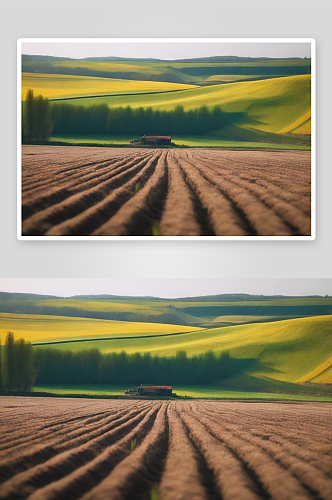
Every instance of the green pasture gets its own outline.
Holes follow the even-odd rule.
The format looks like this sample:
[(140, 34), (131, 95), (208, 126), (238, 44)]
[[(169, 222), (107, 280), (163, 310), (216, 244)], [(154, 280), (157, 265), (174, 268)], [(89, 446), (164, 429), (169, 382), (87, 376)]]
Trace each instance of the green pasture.
[[(215, 399), (238, 399), (249, 400), (253, 399), (264, 400), (283, 400), (306, 401), (321, 401), (332, 402), (332, 396), (328, 395), (286, 393), (279, 393), (237, 390), (213, 386), (173, 386), (173, 392), (178, 396), (194, 398)], [(56, 395), (86, 395), (87, 397), (96, 395), (99, 396), (124, 396), (124, 392), (128, 387), (124, 385), (111, 386), (99, 385), (80, 385), (60, 386), (38, 385), (33, 388), (34, 393), (48, 393)]]
[[(244, 113), (242, 125), (247, 128), (260, 130), (273, 133), (282, 133), (286, 130), (290, 132), (289, 128), (295, 121), (298, 128), (302, 118), (305, 122), (311, 107), (311, 75), (301, 75), (255, 81), (249, 81), (206, 86), (172, 93), (172, 92), (148, 95), (144, 94), (114, 96), (110, 97), (98, 97), (86, 99), (74, 99), (65, 102), (77, 105), (91, 106), (98, 104), (106, 104), (112, 107), (123, 107), (130, 106), (134, 108), (143, 107), (164, 110), (172, 110), (180, 104), (186, 111), (204, 106), (211, 108), (216, 105), (221, 106), (224, 111)], [(307, 132), (301, 132), (310, 134), (309, 126)]]
[(86, 97), (93, 95), (104, 94), (118, 94), (158, 92), (164, 92), (194, 88), (194, 86), (190, 85), (166, 82), (130, 80), (106, 78), (71, 75), (54, 75), (38, 73), (22, 73), (22, 98), (25, 99), (26, 94), (29, 89), (33, 90), (35, 95), (41, 95), (45, 98), (51, 99), (72, 98), (79, 96)]
[[(207, 147), (229, 149), (267, 149), (292, 150), (296, 149), (301, 150), (310, 150), (311, 148), (310, 144), (295, 144), (291, 142), (287, 143), (263, 142), (232, 140), (223, 140), (222, 138), (207, 136), (172, 136), (172, 142), (178, 146), (193, 147)], [(111, 145), (129, 145), (129, 141), (134, 137), (130, 136), (57, 136), (59, 135), (50, 137), (50, 142), (59, 142), (71, 145)]]
[[(189, 356), (201, 354), (209, 350), (216, 352), (229, 351), (232, 356), (242, 358), (254, 358), (260, 361), (255, 370), (255, 374), (263, 376), (287, 382), (308, 382), (314, 377), (318, 377), (323, 371), (328, 373), (332, 360), (326, 365), (331, 356), (332, 348), (332, 316), (319, 316), (317, 317), (300, 318), (266, 323), (256, 323), (194, 330), (184, 334), (167, 336), (162, 334), (157, 337), (138, 336), (125, 339), (104, 340), (56, 344), (57, 348), (75, 351), (97, 347), (104, 353), (118, 352), (125, 351), (130, 354), (138, 352), (162, 356), (173, 356), (180, 350), (186, 351)], [(324, 377), (319, 381), (324, 382)]]
[(109, 338), (121, 336), (127, 337), (128, 336), (161, 335), (182, 332), (195, 331), (200, 328), (178, 325), (151, 323), (118, 321), (73, 317), (28, 314), (30, 315), (0, 313), (0, 338), (4, 341), (8, 331), (12, 331), (17, 339), (24, 338), (27, 342), (36, 343), (45, 343), (67, 341), (76, 341), (71, 344), (60, 344), (70, 350), (72, 346), (80, 349), (92, 347), (95, 348), (99, 347), (99, 341), (83, 342), (83, 340), (90, 339)]

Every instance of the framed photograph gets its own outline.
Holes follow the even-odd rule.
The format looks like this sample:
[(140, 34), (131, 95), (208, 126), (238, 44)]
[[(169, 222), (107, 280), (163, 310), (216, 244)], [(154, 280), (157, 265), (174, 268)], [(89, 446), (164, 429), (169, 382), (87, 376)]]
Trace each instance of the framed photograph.
[(18, 39), (17, 64), (18, 209), (17, 235), (20, 240), (34, 239), (85, 240), (97, 239), (206, 240), (315, 240), (315, 39), (153, 39)]
[(1, 383), (0, 388), (1, 423), (0, 431), (1, 499), (97, 500), (331, 500), (332, 435), (331, 416), (332, 394), (332, 278), (268, 278), (263, 279), (138, 278), (128, 279), (60, 278), (0, 278)]

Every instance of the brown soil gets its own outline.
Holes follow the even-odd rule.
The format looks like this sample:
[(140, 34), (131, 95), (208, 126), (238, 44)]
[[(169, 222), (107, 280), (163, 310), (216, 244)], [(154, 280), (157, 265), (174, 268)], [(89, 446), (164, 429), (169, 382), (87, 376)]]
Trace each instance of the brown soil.
[(1, 397), (0, 468), (0, 499), (61, 500), (74, 499), (161, 500), (263, 500), (268, 499), (293, 500), (315, 499), (332, 500), (332, 428), (330, 423), (331, 405), (322, 403), (292, 403), (192, 401), (100, 400), (79, 399)]
[(22, 234), (26, 236), (146, 236), (158, 234), (162, 236), (307, 236), (311, 234), (311, 168), (310, 151), (235, 151), (200, 149), (166, 150), (159, 149), (40, 146), (22, 146)]

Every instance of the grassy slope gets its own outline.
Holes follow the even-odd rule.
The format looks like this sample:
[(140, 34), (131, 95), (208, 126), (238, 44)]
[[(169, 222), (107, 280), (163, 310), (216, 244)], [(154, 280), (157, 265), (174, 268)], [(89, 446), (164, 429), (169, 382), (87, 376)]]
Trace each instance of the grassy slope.
[[(169, 333), (182, 332), (186, 332), (189, 330), (198, 330), (198, 328), (185, 326), (154, 323), (142, 323), (118, 321), (78, 318), (59, 316), (12, 314), (0, 313), (0, 336), (3, 342), (8, 331), (12, 331), (17, 339), (23, 337), (26, 341), (34, 343), (38, 342), (51, 342), (65, 340), (75, 340), (91, 338), (144, 335), (155, 334), (161, 335)], [(72, 345), (78, 348), (99, 347), (99, 342), (95, 341), (90, 343), (76, 343)], [(72, 347), (68, 344), (63, 344), (68, 349)]]
[(244, 112), (248, 115), (244, 125), (255, 129), (273, 133), (281, 133), (295, 121), (298, 128), (301, 120), (305, 121), (311, 105), (310, 95), (311, 79), (310, 75), (304, 75), (270, 79), (266, 80), (241, 82), (208, 86), (175, 93), (163, 94), (109, 97), (90, 99), (79, 99), (67, 102), (77, 105), (89, 105), (104, 103), (116, 107), (129, 105), (134, 108), (141, 107), (151, 107), (155, 109), (170, 110), (181, 104), (185, 110), (194, 109), (204, 105), (211, 107), (219, 104), (225, 111)]
[[(77, 312), (82, 311), (82, 315), (86, 311), (114, 312), (153, 316), (157, 317), (163, 314), (168, 313), (187, 320), (191, 324), (200, 320), (206, 322), (206, 319), (211, 317), (211, 321), (223, 314), (222, 308), (243, 308), (240, 316), (247, 316), (246, 309), (256, 307), (255, 316), (263, 316), (259, 307), (288, 307), (282, 312), (282, 316), (295, 316), (291, 310), (287, 313), (289, 307), (325, 306), (327, 310), (332, 304), (332, 298), (321, 297), (309, 298), (274, 298), (262, 300), (243, 300), (227, 301), (207, 300), (203, 301), (197, 300), (174, 300), (141, 298), (143, 299), (117, 299), (111, 298), (105, 299), (97, 298), (38, 298), (20, 298), (13, 298), (4, 300), (0, 297), (0, 311), (4, 312), (31, 313), (40, 313), (37, 309), (45, 307), (52, 308), (51, 313), (56, 315), (60, 308), (74, 308)], [(11, 304), (13, 310), (1, 309)], [(198, 307), (204, 309), (199, 309), (200, 315), (196, 316), (195, 311)], [(296, 313), (296, 317), (301, 314), (306, 316), (306, 312)], [(234, 313), (226, 312), (227, 316), (234, 315)], [(41, 309), (40, 314), (46, 314)], [(252, 312), (248, 315), (253, 316)]]
[(85, 96), (102, 94), (123, 93), (134, 93), (178, 90), (182, 90), (188, 88), (195, 88), (191, 85), (179, 84), (164, 82), (125, 80), (95, 77), (91, 77), (71, 75), (53, 75), (33, 73), (22, 73), (22, 95), (24, 99), (28, 89), (33, 89), (36, 96), (40, 94), (49, 99), (55, 98)]
[[(216, 352), (227, 350), (235, 357), (258, 358), (262, 365), (256, 369), (256, 374), (288, 382), (305, 382), (320, 376), (319, 381), (323, 383), (329, 382), (328, 360), (331, 355), (332, 347), (332, 316), (321, 316), (316, 317), (302, 318), (266, 323), (258, 323), (198, 330), (178, 336), (161, 336), (157, 338), (137, 338), (108, 341), (89, 342), (58, 345), (57, 348), (77, 350), (98, 347), (104, 352), (119, 352), (125, 349), (128, 353), (141, 352), (149, 352), (155, 355), (173, 356), (178, 350), (186, 350), (189, 356), (212, 349)], [(186, 327), (172, 327), (168, 325), (152, 325), (136, 324), (134, 332), (140, 333), (158, 332), (159, 327), (163, 333), (174, 331), (187, 331)], [(68, 338), (68, 334), (63, 329), (62, 323), (66, 323), (61, 317), (58, 324), (62, 330), (52, 334), (54, 339), (59, 337)], [(130, 328), (130, 324), (115, 323), (113, 332), (126, 332), (120, 328)], [(81, 319), (76, 331), (76, 337), (84, 336), (82, 326), (85, 322)], [(90, 322), (89, 328), (94, 324), (104, 324), (108, 322), (85, 320)], [(105, 325), (105, 335), (109, 335), (111, 329)], [(327, 374), (327, 378), (324, 377), (324, 370)], [(94, 335), (101, 336), (96, 331)]]
[[(221, 138), (210, 136), (172, 136), (172, 142), (179, 146), (207, 148), (207, 147), (231, 149), (280, 149), (282, 150), (287, 149), (310, 150), (310, 144), (293, 144), (292, 141), (288, 141), (289, 143), (260, 142), (254, 141), (232, 140), (225, 140)], [(80, 145), (127, 145), (133, 136), (52, 136), (49, 141), (57, 143), (59, 142), (71, 145), (79, 144)]]
[[(223, 60), (218, 62), (205, 59), (201, 59), (196, 62), (192, 60), (178, 61), (146, 60), (141, 59), (127, 60), (50, 60), (46, 61), (34, 60), (30, 58), (30, 61), (25, 60), (23, 64), (23, 71), (28, 72), (45, 72), (51, 74), (56, 72), (65, 74), (69, 73), (90, 75), (106, 77), (117, 73), (121, 74), (121, 78), (126, 78), (137, 80), (156, 80), (168, 82), (175, 82), (184, 83), (202, 80), (202, 75), (206, 78), (210, 77), (216, 74), (221, 67), (227, 71), (221, 71), (231, 75), (239, 73), (245, 68), (249, 68), (245, 73), (255, 74), (255, 68), (265, 67), (264, 68), (272, 67), (276, 69), (275, 73), (282, 74), (284, 70), (278, 71), (279, 67), (284, 67), (286, 66), (294, 68), (296, 75), (296, 67), (301, 67), (306, 74), (310, 69), (311, 60), (288, 59), (280, 60), (275, 59), (269, 60), (243, 61), (245, 60), (227, 61)], [(262, 76), (270, 76), (271, 71), (265, 72), (263, 70), (257, 72)], [(191, 76), (191, 74), (194, 67), (198, 76)], [(185, 70), (190, 68), (189, 73)]]
[[(273, 393), (257, 391), (246, 391), (219, 387), (203, 386), (173, 386), (173, 392), (180, 396), (186, 396), (194, 398), (211, 398), (234, 399), (252, 399), (275, 400), (319, 401), (327, 401), (332, 402), (332, 396), (322, 394), (322, 395), (279, 393)], [(123, 385), (109, 386), (82, 385), (60, 386), (47, 386), (43, 385), (34, 387), (34, 392), (45, 392), (59, 395), (63, 394), (74, 395), (84, 395), (89, 396), (93, 395), (104, 396), (114, 396), (119, 395), (123, 396), (127, 386)]]
[[(332, 304), (332, 297), (296, 298), (274, 298), (262, 300), (237, 300), (233, 301), (201, 300), (175, 300), (140, 298), (142, 299), (126, 298), (125, 300), (112, 298), (105, 299), (97, 298), (34, 298), (14, 298), (2, 300), (0, 296), (0, 312), (39, 313), (35, 308), (52, 307), (51, 314), (56, 315), (60, 308), (74, 308), (77, 312), (82, 311), (82, 315), (86, 311), (114, 312), (153, 316), (157, 317), (167, 313), (171, 313), (179, 317), (187, 319), (189, 324), (197, 320), (205, 321), (211, 316), (211, 321), (223, 314), (222, 308), (243, 308), (240, 316), (247, 316), (246, 310), (253, 307), (257, 308), (254, 316), (262, 316), (260, 307), (288, 307), (282, 312), (282, 316), (295, 316), (289, 308), (294, 307), (324, 306), (328, 309)], [(199, 318), (194, 314), (197, 307), (204, 309), (199, 309), (200, 313)], [(13, 310), (1, 309), (11, 304)], [(227, 316), (235, 314), (226, 312)], [(46, 314), (41, 310), (40, 314)], [(253, 317), (252, 311), (249, 315)]]

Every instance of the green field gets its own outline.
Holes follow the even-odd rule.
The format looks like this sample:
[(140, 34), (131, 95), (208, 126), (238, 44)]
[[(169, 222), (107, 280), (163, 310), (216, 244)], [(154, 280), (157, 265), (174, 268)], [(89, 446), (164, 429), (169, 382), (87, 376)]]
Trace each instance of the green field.
[(57, 74), (69, 74), (104, 77), (120, 77), (124, 79), (143, 80), (147, 81), (151, 80), (182, 83), (195, 82), (203, 83), (212, 76), (221, 74), (225, 76), (242, 75), (246, 76), (255, 75), (262, 77), (277, 75), (305, 74), (310, 73), (311, 59), (283, 59), (223, 58), (206, 58), (171, 61), (139, 59), (140, 58), (131, 59), (109, 60), (102, 58), (72, 60), (48, 58), (41, 60), (37, 57), (29, 56), (23, 56), (22, 65), (22, 72)]
[[(64, 341), (76, 341), (73, 345), (65, 343), (66, 348), (76, 348), (80, 349), (90, 347), (93, 342), (93, 347), (99, 347), (104, 341), (85, 342), (88, 339), (93, 339), (119, 337), (136, 337), (148, 335), (162, 335), (180, 332), (196, 331), (200, 328), (177, 325), (150, 323), (146, 323), (91, 319), (59, 316), (43, 315), (25, 315), (0, 313), (0, 338), (4, 339), (8, 331), (13, 331), (15, 337), (22, 338), (34, 344), (45, 343), (45, 344)], [(84, 342), (76, 342), (80, 340)]]
[[(200, 354), (212, 349), (217, 353), (228, 350), (232, 356), (240, 358), (254, 358), (260, 360), (255, 372), (256, 375), (286, 382), (306, 382), (318, 380), (323, 383), (329, 383), (331, 378), (332, 326), (332, 316), (324, 316), (301, 318), (264, 323), (241, 324), (232, 326), (203, 329), (182, 326), (153, 323), (140, 323), (51, 316), (23, 315), (13, 315), (1, 313), (1, 333), (3, 338), (7, 331), (13, 331), (16, 337), (22, 337), (33, 343), (42, 343), (46, 346), (54, 342), (63, 342), (55, 345), (60, 349), (78, 351), (83, 349), (98, 348), (104, 353), (125, 351), (129, 353), (139, 352), (162, 356), (174, 356), (179, 350), (185, 350), (189, 356)], [(169, 335), (180, 332), (180, 335)]]
[[(71, 60), (48, 58), (44, 60), (32, 57), (23, 57), (22, 68), (22, 97), (31, 87), (36, 95), (40, 94), (54, 101), (85, 107), (106, 104), (110, 107), (150, 108), (169, 111), (180, 105), (187, 111), (205, 106), (211, 109), (218, 104), (224, 112), (242, 113), (241, 121), (235, 126), (224, 127), (207, 136), (193, 136), (173, 137), (173, 143), (189, 147), (258, 148), (289, 149), (310, 149), (310, 139), (311, 129), (311, 59), (272, 59), (216, 58), (170, 61), (135, 59), (111, 60)], [(100, 137), (80, 139), (77, 143), (102, 144), (113, 145), (127, 143), (131, 137)], [(77, 137), (68, 137), (66, 142), (75, 144)], [(64, 137), (54, 136), (52, 141), (63, 141)]]
[(178, 325), (192, 325), (199, 326), (213, 321), (222, 316), (235, 316), (239, 318), (239, 325), (243, 322), (241, 318), (262, 316), (277, 317), (287, 317), (316, 316), (322, 314), (329, 314), (332, 306), (332, 298), (328, 297), (296, 298), (269, 298), (265, 297), (258, 300), (253, 296), (248, 299), (238, 298), (231, 300), (225, 297), (219, 299), (215, 297), (199, 298), (195, 300), (176, 300), (141, 298), (129, 298), (123, 299), (114, 297), (104, 298), (96, 297), (72, 298), (24, 297), (11, 296), (10, 300), (0, 293), (0, 312), (6, 313), (47, 315), (58, 316), (67, 316), (126, 321), (166, 323)]
[(191, 85), (163, 82), (129, 80), (69, 75), (52, 75), (33, 73), (22, 73), (22, 98), (24, 99), (28, 89), (33, 89), (35, 95), (43, 95), (43, 97), (50, 99), (73, 98), (79, 96), (87, 96), (105, 94), (163, 92), (195, 88)]
[[(310, 144), (293, 144), (292, 139), (286, 143), (262, 142), (231, 140), (224, 140), (220, 138), (209, 136), (172, 136), (172, 142), (178, 146), (195, 147), (206, 147), (230, 149), (278, 149), (282, 150), (287, 149), (310, 150), (311, 148)], [(57, 135), (50, 138), (50, 142), (57, 142), (72, 145), (110, 145), (114, 146), (121, 145), (129, 145), (129, 141), (133, 138), (130, 136), (87, 136), (59, 136)]]
[[(184, 335), (174, 336), (162, 336), (155, 338), (136, 338), (121, 340), (90, 342), (83, 342), (85, 348), (97, 347), (103, 352), (120, 352), (124, 350), (128, 353), (149, 352), (153, 355), (166, 356), (174, 356), (177, 351), (184, 350), (191, 356), (205, 352), (211, 349), (218, 353), (227, 350), (233, 357), (259, 359), (260, 365), (257, 370), (256, 374), (287, 382), (307, 382), (311, 380), (310, 373), (315, 369), (315, 378), (326, 369), (325, 363), (331, 358), (332, 344), (332, 316), (320, 316), (322, 317), (303, 318), (267, 323), (258, 323), (198, 330)], [(75, 343), (71, 344), (58, 344), (57, 348), (76, 350), (82, 349), (83, 344)]]
[(186, 351), (189, 356), (198, 355), (212, 349), (215, 353), (229, 352), (232, 357), (257, 360), (247, 377), (228, 381), (228, 385), (237, 390), (246, 387), (253, 391), (294, 392), (293, 384), (332, 384), (332, 333), (331, 297), (308, 297), (290, 298), (243, 296), (236, 297), (226, 296), (176, 300), (145, 298), (100, 297), (96, 296), (66, 298), (25, 296), (20, 295), (0, 294), (0, 335), (3, 342), (8, 331), (12, 331), (16, 338), (22, 338), (34, 344), (42, 344), (64, 350), (79, 351), (98, 347), (102, 353), (108, 353), (125, 351), (129, 354), (137, 352), (163, 356), (173, 356), (179, 351)]
[(306, 131), (301, 132), (310, 134), (310, 122), (307, 117), (311, 107), (311, 75), (301, 75), (249, 82), (241, 82), (208, 86), (177, 92), (146, 95), (140, 94), (127, 96), (125, 95), (109, 97), (98, 97), (86, 99), (74, 99), (66, 102), (76, 105), (88, 106), (105, 103), (109, 106), (116, 107), (125, 107), (129, 105), (133, 108), (143, 107), (164, 110), (172, 110), (178, 105), (183, 106), (185, 111), (205, 105), (210, 108), (216, 105), (220, 105), (224, 111), (246, 113), (242, 125), (248, 128), (274, 133), (292, 132), (294, 128), (298, 128), (302, 123), (307, 122)]
[[(315, 394), (303, 394), (279, 393), (252, 391), (234, 390), (220, 387), (202, 386), (173, 386), (173, 392), (177, 395), (183, 397), (211, 399), (209, 398), (226, 399), (246, 399), (250, 400), (254, 399), (263, 400), (283, 400), (306, 401), (317, 401), (332, 402), (332, 396), (323, 394), (319, 395)], [(124, 392), (128, 387), (124, 385), (118, 386), (98, 386), (92, 385), (88, 386), (84, 385), (58, 386), (47, 386), (34, 386), (34, 393), (47, 393), (57, 395), (70, 395), (103, 396), (124, 396)]]

